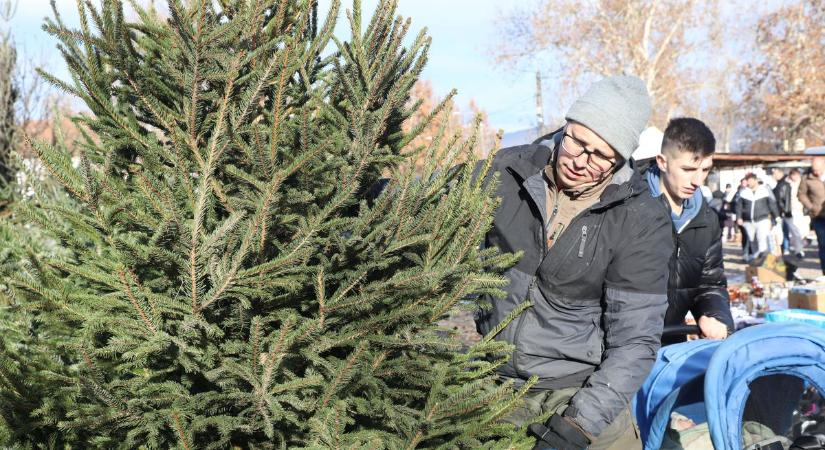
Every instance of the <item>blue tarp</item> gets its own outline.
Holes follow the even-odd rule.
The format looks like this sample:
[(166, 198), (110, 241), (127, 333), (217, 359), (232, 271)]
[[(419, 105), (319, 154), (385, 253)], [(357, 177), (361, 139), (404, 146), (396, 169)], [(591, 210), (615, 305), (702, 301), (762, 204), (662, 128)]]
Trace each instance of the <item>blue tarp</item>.
[(825, 329), (825, 313), (802, 309), (789, 309), (787, 310), (783, 310), (770, 312), (765, 315), (766, 322), (793, 322), (804, 323)]

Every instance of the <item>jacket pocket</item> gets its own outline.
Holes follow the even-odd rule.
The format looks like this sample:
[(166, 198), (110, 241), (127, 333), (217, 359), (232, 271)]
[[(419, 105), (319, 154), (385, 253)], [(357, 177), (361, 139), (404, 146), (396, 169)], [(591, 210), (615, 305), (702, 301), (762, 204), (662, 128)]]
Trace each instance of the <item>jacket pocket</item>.
[(555, 265), (553, 278), (556, 283), (561, 284), (568, 283), (585, 278), (589, 278), (591, 270), (595, 261), (596, 251), (596, 243), (598, 236), (596, 232), (598, 228), (592, 224), (583, 224), (575, 228), (571, 228), (568, 232), (575, 233), (577, 239), (568, 241), (565, 245), (569, 246), (561, 252), (560, 260)]
[(530, 357), (551, 360), (564, 360), (591, 365), (600, 364), (603, 351), (603, 333), (599, 324), (601, 310), (596, 299), (580, 300), (550, 298), (547, 303), (536, 305), (528, 310), (518, 340), (519, 350)]

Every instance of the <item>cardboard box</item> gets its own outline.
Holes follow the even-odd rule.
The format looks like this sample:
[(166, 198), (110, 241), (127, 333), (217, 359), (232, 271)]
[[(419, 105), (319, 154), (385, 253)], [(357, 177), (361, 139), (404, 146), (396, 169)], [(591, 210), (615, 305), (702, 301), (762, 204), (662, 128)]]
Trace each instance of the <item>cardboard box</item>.
[(794, 309), (805, 309), (814, 311), (825, 312), (825, 285), (808, 285), (794, 287), (789, 290), (788, 297), (788, 307)]
[(774, 283), (775, 282), (781, 283), (786, 281), (784, 274), (762, 267), (758, 267), (746, 266), (745, 275), (745, 280), (749, 284), (755, 275), (762, 284)]

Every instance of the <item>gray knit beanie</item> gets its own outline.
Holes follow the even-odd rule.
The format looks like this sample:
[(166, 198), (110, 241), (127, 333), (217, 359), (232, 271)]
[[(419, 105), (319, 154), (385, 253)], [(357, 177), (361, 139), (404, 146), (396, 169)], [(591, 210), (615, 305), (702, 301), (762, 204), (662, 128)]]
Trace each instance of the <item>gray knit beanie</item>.
[(592, 85), (589, 90), (572, 105), (565, 116), (566, 120), (570, 120), (580, 123), (598, 135), (627, 161), (638, 146), (639, 137), (646, 125), (651, 114), (651, 104), (645, 83), (636, 76), (612, 76), (603, 79)]

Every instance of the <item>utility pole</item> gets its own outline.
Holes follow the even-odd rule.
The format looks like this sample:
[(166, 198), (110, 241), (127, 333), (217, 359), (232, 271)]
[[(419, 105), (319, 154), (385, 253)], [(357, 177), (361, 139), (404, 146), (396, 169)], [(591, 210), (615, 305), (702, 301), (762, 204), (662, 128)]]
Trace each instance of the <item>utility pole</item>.
[(544, 127), (543, 100), (542, 93), (541, 74), (538, 69), (536, 72), (536, 106), (537, 128), (537, 135), (539, 136), (543, 135), (544, 131)]

